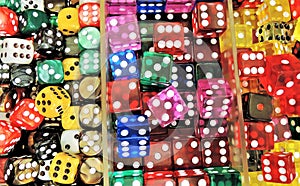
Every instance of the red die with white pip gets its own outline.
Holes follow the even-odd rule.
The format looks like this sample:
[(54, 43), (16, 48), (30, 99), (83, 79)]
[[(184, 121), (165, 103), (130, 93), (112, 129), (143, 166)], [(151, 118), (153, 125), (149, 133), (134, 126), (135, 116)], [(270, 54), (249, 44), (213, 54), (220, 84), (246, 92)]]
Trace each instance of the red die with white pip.
[(298, 0), (289, 0), (290, 4), (290, 8), (293, 21), (294, 20), (296, 20), (300, 15), (300, 1)]
[(296, 175), (295, 163), (294, 160), (293, 153), (289, 152), (268, 152), (264, 154), (263, 154), (261, 158), (262, 165), (262, 169), (264, 180), (267, 182), (272, 182), (286, 184), (290, 183), (295, 179)]
[(222, 137), (226, 137), (227, 135), (228, 128), (227, 125), (227, 120), (222, 118), (218, 119), (219, 118), (215, 118), (213, 119), (200, 119), (198, 123), (195, 124), (195, 133), (196, 137), (201, 138), (209, 138)]
[(209, 177), (207, 173), (201, 169), (190, 169), (186, 170), (180, 170), (174, 171), (174, 175), (176, 179), (179, 186), (208, 186), (210, 185), (210, 181)]
[(185, 48), (184, 45), (184, 29), (183, 25), (179, 22), (161, 22), (155, 24), (153, 29), (154, 29), (153, 37), (154, 47), (155, 52), (162, 52), (167, 53), (173, 55), (179, 55), (183, 54)]
[(16, 13), (12, 10), (6, 7), (0, 7), (0, 16), (1, 20), (0, 29), (0, 36), (11, 36), (15, 35), (18, 31), (18, 17)]
[(202, 164), (202, 163), (200, 147), (200, 140), (196, 138), (191, 136), (191, 137), (180, 139), (182, 138), (174, 137), (174, 138), (172, 142), (173, 148), (173, 156), (174, 168), (177, 169), (199, 168), (200, 168)]
[(272, 123), (268, 122), (245, 122), (245, 128), (244, 126), (246, 142), (247, 149), (254, 150), (270, 150), (274, 148), (274, 127)]
[(231, 109), (232, 101), (232, 91), (228, 83), (222, 78), (215, 78), (213, 79), (200, 79), (198, 80), (197, 97), (197, 105), (199, 113), (201, 118), (205, 119), (214, 118), (228, 118)]
[(95, 2), (90, 2), (88, 3), (84, 3), (80, 5), (78, 10), (79, 22), (81, 28), (89, 26), (98, 27), (100, 26), (100, 4)]
[(144, 173), (144, 186), (175, 186), (176, 184), (175, 179), (174, 181), (173, 171), (157, 171), (155, 172), (148, 172)]
[(244, 50), (239, 52), (238, 53), (238, 60), (239, 72), (240, 78), (245, 79), (256, 77), (260, 77), (265, 75), (266, 62), (264, 57), (264, 53), (262, 52), (253, 52), (249, 50)]
[(21, 130), (16, 127), (11, 126), (7, 121), (1, 120), (0, 121), (0, 155), (8, 153), (20, 139), (21, 135)]
[(159, 171), (163, 171), (172, 170), (172, 149), (171, 142), (165, 140), (165, 141), (150, 142), (150, 152), (149, 156), (145, 156), (143, 160), (144, 160), (144, 169), (146, 172)]
[(44, 118), (44, 116), (39, 113), (37, 108), (35, 106), (35, 100), (27, 98), (26, 98), (18, 102), (18, 103), (15, 107), (10, 116), (10, 120), (12, 125), (24, 129), (29, 130), (33, 130), (37, 128), (40, 125)]
[[(193, 32), (195, 36), (204, 36), (204, 32), (206, 36), (212, 35), (210, 36), (215, 36), (224, 32), (226, 28), (227, 25), (226, 20), (226, 8), (224, 2), (199, 2), (195, 7), (193, 12), (192, 13), (192, 20)], [(209, 33), (211, 34), (206, 34)]]
[(227, 166), (230, 164), (229, 146), (227, 137), (221, 137), (219, 138), (205, 138), (201, 140), (201, 149), (202, 153), (203, 167), (220, 166)]
[(288, 120), (289, 119), (285, 116), (282, 116), (278, 117), (272, 117), (272, 122), (274, 126), (274, 141), (277, 142), (285, 141), (291, 138), (292, 137)]
[(196, 62), (217, 62), (219, 59), (220, 61), (220, 50), (219, 39), (217, 38), (195, 38), (194, 49), (194, 58)]

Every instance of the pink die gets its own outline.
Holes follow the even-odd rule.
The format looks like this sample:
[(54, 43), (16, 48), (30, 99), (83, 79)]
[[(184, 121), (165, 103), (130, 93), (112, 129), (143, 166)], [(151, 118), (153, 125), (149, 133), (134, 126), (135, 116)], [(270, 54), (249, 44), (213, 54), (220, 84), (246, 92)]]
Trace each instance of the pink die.
[(106, 22), (108, 37), (109, 44), (111, 48), (113, 53), (120, 51), (127, 50), (125, 49), (136, 50), (140, 50), (141, 48), (141, 40), (138, 23), (136, 15), (130, 15), (114, 16), (106, 18)]
[(162, 127), (165, 127), (169, 125), (174, 121), (184, 116), (188, 111), (189, 110), (184, 101), (176, 89), (172, 86), (170, 86), (151, 98), (147, 103), (154, 116), (155, 117), (156, 117)]
[(197, 105), (199, 113), (201, 118), (205, 119), (216, 118), (228, 118), (231, 108), (233, 94), (232, 96), (232, 91), (228, 83), (222, 78), (217, 78), (213, 79), (202, 79), (198, 80), (197, 95)]
[(191, 12), (192, 8), (193, 9), (195, 2), (195, 0), (167, 0), (166, 5), (165, 12), (168, 13), (186, 13)]

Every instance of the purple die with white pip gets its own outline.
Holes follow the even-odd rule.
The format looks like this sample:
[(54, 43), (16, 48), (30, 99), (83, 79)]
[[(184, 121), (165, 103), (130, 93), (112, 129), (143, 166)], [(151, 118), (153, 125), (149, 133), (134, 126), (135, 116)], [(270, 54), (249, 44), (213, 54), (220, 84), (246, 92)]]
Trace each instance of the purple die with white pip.
[(165, 12), (168, 13), (186, 13), (191, 12), (192, 8), (193, 9), (195, 2), (195, 0), (167, 0), (166, 3)]
[(154, 116), (159, 122), (162, 127), (165, 127), (169, 125), (176, 120), (183, 117), (188, 111), (189, 110), (185, 103), (183, 99), (174, 86), (170, 86), (160, 92), (156, 95), (151, 98), (147, 103)]
[(201, 118), (205, 119), (214, 118), (228, 118), (231, 109), (233, 94), (232, 96), (232, 91), (228, 83), (222, 78), (216, 78), (212, 79), (202, 79), (198, 80), (197, 93), (197, 105), (199, 113)]
[(111, 48), (112, 51), (115, 52), (122, 51), (127, 49), (134, 50), (140, 50), (141, 48), (141, 39), (139, 29), (139, 27), (136, 15), (132, 14), (130, 15), (114, 16), (106, 18), (106, 22), (108, 37), (109, 44)]
[(291, 138), (292, 137), (288, 120), (289, 119), (285, 116), (282, 116), (278, 117), (273, 117), (271, 122), (274, 124), (274, 141), (277, 142), (285, 141)]
[(107, 10), (108, 14), (113, 15), (121, 15), (132, 14), (136, 14), (137, 9), (136, 4), (136, 0), (107, 0)]

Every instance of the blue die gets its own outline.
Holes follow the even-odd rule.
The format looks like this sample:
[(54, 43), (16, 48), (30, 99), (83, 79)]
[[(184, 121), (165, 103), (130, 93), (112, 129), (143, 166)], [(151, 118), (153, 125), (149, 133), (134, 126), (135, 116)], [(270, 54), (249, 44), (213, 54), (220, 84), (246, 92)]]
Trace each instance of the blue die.
[(122, 116), (118, 116), (117, 121), (117, 132), (118, 146), (119, 152), (118, 150), (119, 157), (124, 158), (130, 158), (143, 157), (149, 155), (150, 143), (150, 133), (148, 120), (147, 116), (143, 115), (124, 115)]
[(132, 50), (124, 50), (126, 51), (122, 51), (114, 53), (109, 56), (109, 61), (112, 73), (113, 78), (114, 80), (127, 79), (134, 79), (132, 78), (138, 79), (139, 77), (139, 69), (135, 52)]
[(147, 13), (151, 14), (156, 13), (160, 13), (164, 12), (166, 4), (165, 0), (161, 0), (145, 1), (141, 0), (141, 1), (138, 0), (137, 3), (137, 12), (140, 13)]

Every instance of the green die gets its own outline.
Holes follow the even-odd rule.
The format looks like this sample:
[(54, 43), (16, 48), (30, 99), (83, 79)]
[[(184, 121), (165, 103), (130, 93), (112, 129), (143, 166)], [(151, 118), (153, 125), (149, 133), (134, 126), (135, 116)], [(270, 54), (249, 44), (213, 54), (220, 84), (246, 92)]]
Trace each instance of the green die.
[(80, 73), (84, 75), (98, 75), (100, 72), (100, 54), (98, 50), (85, 50), (80, 53), (80, 62), (79, 60)]
[(5, 6), (16, 12), (20, 12), (21, 6), (20, 0), (0, 0), (0, 6)]
[(142, 186), (143, 184), (143, 174), (142, 170), (128, 170), (124, 171), (121, 171), (113, 172), (111, 176), (110, 183), (111, 186)]
[(173, 59), (171, 55), (163, 53), (149, 52), (144, 52), (142, 61), (141, 72), (140, 79), (141, 77), (141, 83), (144, 85), (152, 85), (169, 84), (171, 79), (171, 75), (173, 63)]
[(210, 179), (210, 186), (242, 186), (240, 172), (230, 167), (226, 166), (227, 167), (213, 167), (205, 168), (204, 170), (207, 172)]
[(58, 27), (57, 16), (58, 15), (50, 15), (49, 21), (51, 26), (54, 27)]
[(49, 23), (49, 20), (47, 14), (44, 12), (39, 10), (29, 9), (27, 10), (25, 10), (19, 17), (19, 28), (21, 33), (24, 34), (32, 34), (36, 32), (42, 27), (46, 28)]
[(59, 60), (46, 60), (42, 61), (38, 61), (37, 63), (37, 67), (38, 83), (43, 84), (55, 84), (62, 83), (64, 80), (64, 74), (62, 62)]
[(81, 47), (84, 49), (98, 49), (100, 46), (100, 33), (98, 29), (94, 27), (85, 27), (81, 29), (78, 34), (78, 38), (80, 46)]

